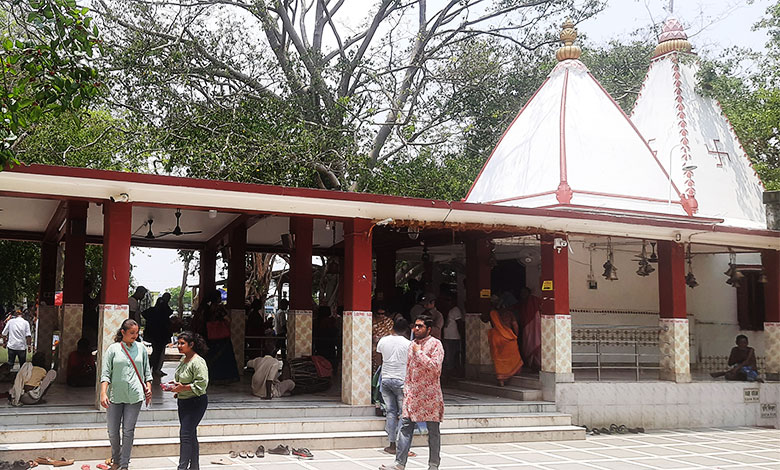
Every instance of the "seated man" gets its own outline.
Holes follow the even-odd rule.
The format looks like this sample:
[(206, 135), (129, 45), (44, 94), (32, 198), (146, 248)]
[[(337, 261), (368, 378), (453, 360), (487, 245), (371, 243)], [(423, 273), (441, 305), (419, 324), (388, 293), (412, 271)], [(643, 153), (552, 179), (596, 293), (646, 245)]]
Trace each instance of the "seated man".
[(738, 335), (736, 338), (736, 347), (732, 348), (728, 361), (730, 369), (727, 371), (710, 373), (715, 378), (725, 376), (726, 380), (755, 382), (753, 381), (764, 382), (759, 377), (757, 370), (756, 358), (754, 348), (748, 346), (748, 338), (744, 335)]
[(72, 387), (86, 387), (95, 385), (96, 377), (96, 363), (89, 342), (86, 338), (81, 338), (77, 344), (77, 350), (72, 352), (69, 357), (67, 372), (67, 384)]
[(40, 402), (48, 388), (56, 377), (56, 371), (52, 370), (46, 371), (45, 356), (43, 352), (37, 352), (32, 359), (32, 363), (25, 363), (19, 371), (14, 382), (14, 386), (9, 391), (9, 400), (13, 406), (26, 405), (32, 405)]
[(254, 372), (251, 385), (253, 395), (266, 399), (277, 398), (282, 396), (289, 395), (295, 386), (295, 382), (290, 379), (279, 381), (279, 361), (271, 356), (264, 356), (253, 359), (247, 363), (248, 367), (252, 368)]

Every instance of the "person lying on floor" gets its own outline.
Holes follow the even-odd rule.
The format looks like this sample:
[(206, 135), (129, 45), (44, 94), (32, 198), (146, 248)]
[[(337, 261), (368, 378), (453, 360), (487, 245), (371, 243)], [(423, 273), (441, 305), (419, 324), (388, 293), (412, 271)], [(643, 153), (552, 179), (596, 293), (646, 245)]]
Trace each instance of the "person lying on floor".
[(26, 363), (22, 366), (17, 375), (14, 382), (14, 386), (9, 390), (9, 399), (13, 406), (19, 406), (20, 404), (31, 405), (39, 403), (47, 390), (56, 377), (56, 371), (52, 370), (47, 371), (46, 364), (45, 354), (39, 351), (35, 353), (32, 359), (32, 363)]
[(254, 370), (251, 386), (253, 395), (266, 399), (277, 398), (283, 396), (289, 395), (295, 386), (295, 382), (290, 379), (279, 381), (279, 360), (270, 356), (264, 356), (253, 359), (246, 364)]
[(736, 338), (736, 346), (731, 351), (728, 361), (730, 369), (726, 371), (710, 373), (715, 378), (725, 376), (726, 380), (736, 381), (763, 382), (757, 371), (757, 362), (754, 348), (748, 346), (748, 338), (744, 335), (738, 335)]

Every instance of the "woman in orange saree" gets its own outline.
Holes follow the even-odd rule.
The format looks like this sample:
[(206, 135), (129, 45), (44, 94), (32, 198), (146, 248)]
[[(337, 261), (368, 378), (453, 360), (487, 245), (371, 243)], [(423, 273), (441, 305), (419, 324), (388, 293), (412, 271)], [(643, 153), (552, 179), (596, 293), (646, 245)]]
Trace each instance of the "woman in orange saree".
[(490, 313), (490, 320), (492, 327), (488, 334), (491, 354), (495, 369), (496, 375), (499, 385), (503, 386), (506, 380), (510, 378), (522, 368), (523, 362), (518, 348), (517, 339), (519, 328), (515, 317), (511, 311), (503, 309), (499, 310), (494, 309)]

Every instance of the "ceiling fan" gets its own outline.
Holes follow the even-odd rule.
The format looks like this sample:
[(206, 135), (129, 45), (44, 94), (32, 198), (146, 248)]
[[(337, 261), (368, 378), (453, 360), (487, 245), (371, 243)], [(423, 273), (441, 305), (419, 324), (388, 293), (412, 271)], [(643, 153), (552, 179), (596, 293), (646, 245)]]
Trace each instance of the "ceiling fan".
[[(160, 237), (162, 235), (154, 235), (152, 227), (154, 219), (150, 218), (144, 222), (133, 234), (133, 238), (140, 238), (150, 240), (152, 240)], [(143, 236), (137, 235), (138, 231), (142, 230), (144, 227), (148, 227), (147, 233)]]
[[(158, 237), (170, 235), (178, 236), (191, 234), (195, 234), (202, 233), (200, 230), (196, 231), (182, 231), (180, 224), (181, 210), (177, 209), (175, 214), (176, 220), (176, 224), (175, 228), (171, 231), (161, 232)], [(151, 234), (151, 224), (150, 226), (150, 230), (148, 235)]]

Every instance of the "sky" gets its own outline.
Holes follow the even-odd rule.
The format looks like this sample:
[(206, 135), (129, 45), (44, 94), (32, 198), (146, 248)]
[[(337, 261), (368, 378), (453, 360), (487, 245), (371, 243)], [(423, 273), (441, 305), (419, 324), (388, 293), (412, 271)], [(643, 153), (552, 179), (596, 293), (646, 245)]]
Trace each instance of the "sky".
[[(697, 52), (704, 55), (715, 56), (723, 50), (733, 46), (748, 47), (758, 51), (764, 50), (768, 36), (763, 32), (751, 31), (753, 25), (763, 17), (766, 11), (776, 0), (675, 0), (674, 5), (674, 15), (682, 21)], [(660, 22), (668, 16), (669, 0), (609, 0), (606, 9), (596, 17), (578, 25), (578, 31), (595, 44), (603, 44), (612, 39), (625, 40), (630, 39), (638, 32), (647, 35), (651, 24)], [(139, 285), (143, 285), (153, 291), (163, 291), (180, 284), (183, 268), (175, 250), (134, 248), (132, 252), (133, 276)], [(190, 277), (188, 283), (193, 284), (197, 282), (197, 277)]]

